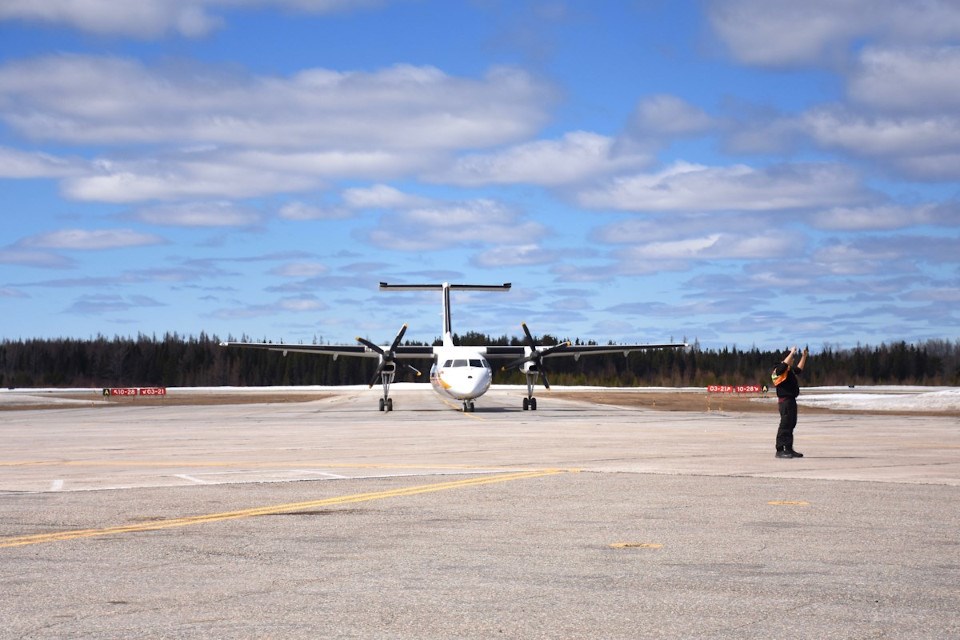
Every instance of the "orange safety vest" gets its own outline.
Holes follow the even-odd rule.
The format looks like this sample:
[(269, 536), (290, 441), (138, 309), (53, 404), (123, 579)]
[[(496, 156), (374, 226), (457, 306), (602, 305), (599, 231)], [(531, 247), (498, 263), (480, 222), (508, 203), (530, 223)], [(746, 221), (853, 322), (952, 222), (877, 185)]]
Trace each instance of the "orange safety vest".
[(787, 367), (782, 374), (778, 375), (777, 376), (775, 368), (771, 374), (771, 378), (773, 382), (774, 386), (778, 386), (785, 380), (786, 380), (791, 369), (790, 365), (787, 365)]

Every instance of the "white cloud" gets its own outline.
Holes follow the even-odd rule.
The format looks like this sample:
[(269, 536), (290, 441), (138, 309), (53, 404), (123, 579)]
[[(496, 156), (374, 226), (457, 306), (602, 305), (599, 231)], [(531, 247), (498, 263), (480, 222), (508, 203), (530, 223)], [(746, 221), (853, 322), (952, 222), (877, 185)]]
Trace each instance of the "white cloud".
[(814, 252), (811, 257), (812, 262), (833, 275), (860, 275), (877, 273), (883, 264), (889, 264), (902, 256), (902, 252), (891, 246), (869, 249), (862, 246), (838, 242), (826, 246)]
[(255, 76), (227, 68), (183, 63), (152, 67), (135, 60), (117, 57), (65, 54), (0, 64), (0, 120), (23, 137), (71, 145), (124, 146), (122, 159), (111, 158), (108, 151), (92, 162), (64, 161), (51, 156), (0, 148), (0, 177), (63, 177), (63, 193), (76, 200), (121, 203), (154, 200), (249, 197), (319, 188), (325, 180), (354, 179), (387, 180), (427, 172), (449, 163), (449, 154), (463, 148), (477, 149), (510, 143), (534, 133), (547, 119), (547, 107), (553, 100), (553, 90), (520, 70), (493, 67), (483, 78), (452, 77), (435, 68), (398, 65), (374, 71), (339, 72), (325, 69), (308, 69), (290, 76)]
[(112, 294), (91, 294), (78, 297), (65, 311), (67, 313), (81, 315), (92, 315), (96, 316), (123, 312), (150, 307), (160, 307), (165, 305), (148, 296), (138, 295), (124, 296)]
[(117, 35), (145, 39), (156, 39), (170, 32), (189, 38), (204, 36), (223, 25), (223, 18), (210, 12), (249, 7), (269, 6), (314, 13), (326, 13), (379, 4), (379, 0), (138, 0), (134, 1), (96, 0), (4, 0), (0, 5), (0, 20), (14, 19), (68, 26), (81, 31), (102, 35)]
[(785, 255), (796, 252), (798, 247), (806, 242), (806, 238), (795, 233), (786, 233), (780, 229), (772, 229), (754, 216), (713, 215), (697, 216), (680, 215), (653, 221), (629, 220), (598, 229), (595, 235), (598, 241), (616, 245), (627, 245), (616, 249), (612, 254), (615, 264), (605, 269), (606, 273), (635, 275), (654, 274), (659, 272), (689, 270), (693, 262), (712, 263), (720, 261), (762, 261), (780, 258)]
[(236, 165), (232, 160), (226, 157), (212, 157), (204, 160), (132, 162), (98, 161), (90, 174), (65, 179), (62, 189), (65, 195), (76, 200), (118, 203), (126, 203), (150, 200), (165, 200), (220, 197), (243, 198), (287, 191), (299, 191), (318, 186), (320, 181), (315, 177)]
[(934, 47), (888, 49), (871, 47), (861, 53), (859, 67), (849, 80), (848, 93), (852, 100), (876, 108), (912, 112), (950, 112), (960, 108), (960, 46)]
[(68, 268), (74, 265), (73, 261), (58, 254), (47, 251), (40, 251), (15, 246), (11, 247), (0, 247), (0, 264), (4, 264), (39, 268), (58, 269)]
[(501, 204), (491, 200), (477, 200), (464, 203), (438, 203), (433, 206), (414, 209), (382, 217), (378, 226), (367, 234), (367, 238), (378, 247), (404, 251), (445, 251), (464, 247), (503, 243), (513, 245), (528, 243), (531, 238), (542, 238), (548, 231), (538, 223), (522, 220), (519, 215)]
[(681, 136), (702, 133), (714, 126), (714, 120), (702, 110), (678, 97), (670, 95), (654, 95), (646, 98), (639, 103), (628, 126), (628, 131), (632, 134), (646, 137)]
[(818, 212), (811, 216), (811, 221), (814, 226), (823, 229), (850, 230), (873, 230), (906, 228), (917, 225), (960, 225), (960, 206), (929, 203), (914, 205), (902, 205), (889, 203), (875, 206), (845, 207), (835, 207)]
[(840, 149), (852, 154), (879, 159), (922, 179), (950, 179), (960, 176), (960, 166), (957, 161), (960, 150), (960, 118), (952, 114), (907, 116), (868, 116), (836, 108), (819, 108), (802, 115), (802, 127), (817, 144), (825, 148)]
[(312, 296), (305, 296), (294, 298), (286, 298), (279, 301), (277, 305), (279, 312), (295, 312), (299, 313), (308, 312), (321, 311), (327, 308), (327, 304)]
[(39, 2), (28, 0), (5, 0), (0, 6), (0, 20), (16, 19), (53, 24), (64, 24), (80, 30), (103, 35), (123, 35), (141, 38), (156, 38), (167, 32), (174, 32), (187, 37), (202, 36), (220, 25), (220, 20), (208, 14), (204, 8), (204, 2), (197, 0), (139, 0), (135, 2), (115, 2), (111, 0), (46, 0)]
[(704, 235), (691, 236), (642, 244), (622, 250), (618, 255), (630, 262), (708, 260), (748, 260), (778, 258), (791, 250), (795, 243), (789, 235), (778, 231), (772, 231), (751, 235), (733, 234), (722, 232), (715, 232)]
[(84, 164), (74, 160), (69, 160), (45, 153), (37, 152), (26, 152), (7, 147), (0, 147), (0, 178), (20, 179), (25, 178), (55, 178), (76, 175), (84, 170)]
[(342, 72), (310, 68), (288, 77), (244, 75), (221, 67), (183, 66), (151, 67), (127, 58), (64, 54), (8, 63), (0, 67), (0, 116), (16, 131), (37, 138), (80, 144), (159, 143), (209, 144), (331, 151), (435, 150), (495, 146), (529, 134), (545, 121), (545, 104), (552, 100), (551, 90), (520, 70), (496, 67), (479, 79), (450, 76), (433, 67), (398, 65), (371, 72)]
[(838, 165), (816, 164), (781, 165), (762, 169), (741, 165), (715, 167), (679, 162), (658, 173), (629, 176), (616, 178), (597, 188), (580, 192), (579, 201), (583, 206), (634, 211), (771, 211), (858, 202), (866, 197), (856, 175), (848, 168)]
[(741, 154), (781, 155), (789, 153), (797, 148), (805, 133), (799, 117), (787, 115), (772, 109), (746, 104), (737, 104), (736, 115), (728, 121), (728, 126), (724, 127), (723, 149), (729, 152)]
[(529, 266), (553, 263), (559, 256), (558, 252), (544, 249), (535, 243), (526, 244), (499, 246), (480, 253), (473, 258), (473, 263), (480, 267), (489, 268), (520, 266)]
[(262, 217), (257, 212), (241, 207), (229, 202), (218, 202), (194, 202), (160, 205), (139, 210), (133, 214), (134, 218), (144, 223), (165, 226), (198, 227), (233, 227), (256, 225)]
[(695, 234), (705, 235), (722, 228), (725, 233), (752, 234), (765, 224), (765, 218), (755, 215), (709, 213), (701, 214), (672, 213), (668, 215), (633, 217), (599, 227), (591, 234), (591, 238), (607, 244), (647, 244), (655, 242), (672, 241), (681, 236), (688, 237)]
[(960, 103), (960, 46), (888, 47), (871, 46), (859, 51), (859, 62), (851, 66), (847, 76), (849, 103), (815, 106), (795, 116), (748, 113), (728, 136), (726, 143), (728, 149), (743, 152), (776, 153), (799, 148), (798, 142), (805, 137), (822, 149), (837, 150), (862, 158), (869, 158), (882, 164), (885, 170), (897, 172), (909, 178), (930, 181), (953, 180), (960, 178), (960, 117), (956, 116)]
[(518, 145), (497, 153), (468, 155), (459, 159), (447, 170), (433, 173), (426, 177), (432, 180), (466, 186), (525, 183), (549, 186), (559, 186), (579, 183), (594, 177), (647, 166), (652, 162), (652, 156), (644, 153), (617, 154), (615, 150), (615, 140), (609, 137), (582, 131), (566, 133), (561, 140), (541, 140)]
[(276, 275), (284, 277), (303, 278), (308, 278), (320, 276), (328, 273), (329, 269), (325, 264), (314, 262), (296, 262), (278, 266), (270, 271), (271, 275)]
[(26, 299), (30, 297), (28, 294), (18, 289), (11, 287), (0, 287), (0, 298), (11, 298)]
[(265, 171), (273, 175), (284, 175), (303, 176), (308, 179), (325, 178), (361, 178), (384, 179), (405, 175), (434, 165), (443, 154), (430, 150), (412, 154), (405, 150), (387, 151), (377, 149), (368, 151), (343, 151), (339, 150), (306, 152), (292, 151), (250, 150), (213, 154), (221, 162), (228, 165), (234, 164), (245, 169)]
[(905, 300), (915, 301), (945, 303), (952, 305), (957, 309), (956, 305), (960, 304), (960, 287), (950, 286), (933, 286), (931, 287), (909, 292), (903, 296)]
[(844, 55), (849, 44), (858, 39), (872, 37), (895, 43), (935, 42), (957, 38), (960, 34), (960, 5), (950, 0), (927, 0), (923, 2), (903, 2), (899, 0), (808, 0), (801, 2), (790, 0), (715, 0), (710, 7), (710, 20), (715, 31), (736, 59), (746, 63), (760, 65), (790, 65), (817, 62)]
[(897, 165), (908, 175), (921, 180), (938, 181), (955, 181), (960, 180), (960, 151), (951, 153), (935, 153), (922, 156), (897, 158)]
[(818, 58), (863, 27), (864, 15), (857, 15), (855, 2), (838, 3), (827, 0), (809, 0), (800, 4), (789, 0), (720, 0), (712, 4), (710, 13), (711, 23), (721, 40), (728, 46), (735, 58), (745, 63), (763, 65), (779, 65), (810, 61)]
[(344, 190), (342, 196), (345, 203), (352, 208), (359, 209), (375, 208), (379, 209), (388, 208), (399, 208), (406, 209), (429, 204), (429, 199), (406, 193), (387, 185), (378, 184), (365, 188), (352, 188)]
[(279, 216), (284, 219), (295, 221), (320, 220), (337, 220), (350, 218), (354, 215), (352, 211), (343, 207), (310, 205), (306, 203), (296, 201), (285, 204), (279, 211)]
[(97, 250), (146, 246), (165, 243), (164, 239), (156, 235), (140, 233), (129, 229), (84, 230), (80, 229), (65, 229), (58, 231), (37, 235), (22, 239), (17, 245), (25, 247), (34, 247), (52, 249), (81, 250)]
[(268, 304), (256, 304), (220, 309), (215, 311), (210, 315), (214, 318), (224, 320), (249, 319), (282, 315), (290, 313), (313, 313), (326, 310), (329, 305), (311, 295), (302, 295), (302, 296), (283, 298)]
[[(956, 237), (907, 234), (898, 234), (893, 236), (860, 236), (850, 241), (832, 240), (811, 253), (811, 263), (825, 274), (857, 276), (867, 274), (896, 274), (901, 275), (919, 272), (924, 263), (940, 268), (947, 264), (957, 264), (960, 260)], [(906, 279), (908, 284), (898, 283), (884, 293), (891, 294), (904, 291), (915, 282), (921, 284), (930, 280), (925, 277)]]

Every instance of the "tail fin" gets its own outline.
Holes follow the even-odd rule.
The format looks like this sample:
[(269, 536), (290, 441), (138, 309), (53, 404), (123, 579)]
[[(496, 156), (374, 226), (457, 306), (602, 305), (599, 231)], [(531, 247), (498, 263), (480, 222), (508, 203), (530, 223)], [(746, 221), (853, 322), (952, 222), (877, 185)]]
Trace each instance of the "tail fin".
[(450, 308), (450, 290), (487, 291), (509, 291), (512, 283), (505, 283), (501, 285), (470, 285), (445, 283), (437, 284), (393, 285), (384, 282), (380, 282), (379, 290), (406, 291), (442, 290), (443, 336), (443, 346), (454, 346), (452, 335), (452, 328)]

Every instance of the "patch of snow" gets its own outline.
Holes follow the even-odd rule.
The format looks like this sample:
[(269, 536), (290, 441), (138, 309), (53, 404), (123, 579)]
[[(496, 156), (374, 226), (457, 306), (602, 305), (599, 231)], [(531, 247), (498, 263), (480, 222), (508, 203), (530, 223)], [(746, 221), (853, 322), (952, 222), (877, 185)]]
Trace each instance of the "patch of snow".
[(905, 388), (889, 387), (890, 391), (882, 392), (858, 393), (859, 392), (803, 394), (798, 399), (798, 404), (805, 406), (852, 410), (899, 411), (960, 411), (960, 389), (949, 389), (933, 391), (912, 391)]

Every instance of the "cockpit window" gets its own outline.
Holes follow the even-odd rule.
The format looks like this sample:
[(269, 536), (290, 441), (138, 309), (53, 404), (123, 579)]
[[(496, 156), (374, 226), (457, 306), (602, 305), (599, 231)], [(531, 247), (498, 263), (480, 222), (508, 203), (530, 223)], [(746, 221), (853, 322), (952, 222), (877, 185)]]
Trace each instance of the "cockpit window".
[(460, 367), (485, 368), (489, 367), (488, 363), (482, 359), (455, 359), (453, 360), (446, 360), (443, 364), (443, 368)]

